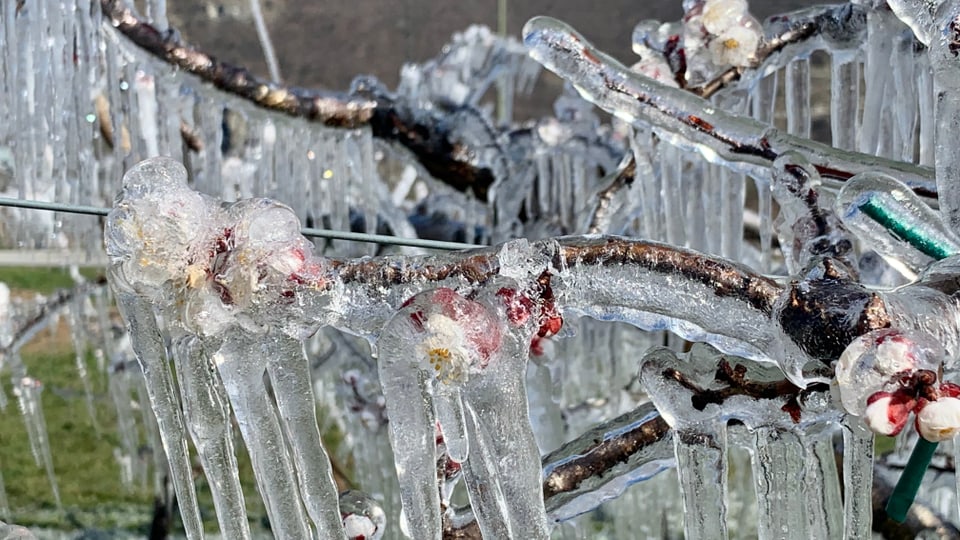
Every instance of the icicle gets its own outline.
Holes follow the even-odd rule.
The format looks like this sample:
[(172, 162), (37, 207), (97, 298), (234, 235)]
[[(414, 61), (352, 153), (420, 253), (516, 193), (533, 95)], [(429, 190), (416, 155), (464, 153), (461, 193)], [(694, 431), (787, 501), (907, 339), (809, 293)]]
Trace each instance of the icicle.
[(842, 150), (853, 150), (858, 147), (859, 123), (858, 117), (860, 88), (860, 64), (855, 57), (851, 57), (849, 52), (834, 53), (832, 57), (831, 88), (831, 106), (830, 123), (832, 135), (832, 146)]
[(795, 434), (776, 428), (760, 428), (755, 431), (755, 448), (753, 469), (756, 486), (760, 518), (758, 524), (760, 538), (793, 538), (802, 539), (811, 538), (811, 532), (807, 530), (807, 523), (803, 497), (798, 497), (793, 490), (802, 485), (804, 474), (804, 454), (802, 445)]
[(724, 539), (728, 537), (726, 509), (727, 488), (726, 431), (725, 426), (714, 427), (701, 426), (686, 431), (680, 428), (674, 436), (678, 472), (684, 504), (684, 536), (689, 539)]
[(10, 359), (13, 382), (13, 392), (18, 400), (18, 405), (25, 424), (35, 460), (38, 466), (44, 469), (50, 485), (54, 499), (57, 508), (62, 511), (62, 506), (57, 479), (53, 466), (52, 456), (48, 434), (42, 407), (41, 394), (43, 387), (42, 382), (27, 375), (18, 352), (14, 351), (11, 355)]
[(840, 538), (843, 534), (843, 505), (837, 468), (833, 437), (835, 431), (834, 427), (829, 427), (816, 434), (816, 428), (806, 428), (803, 436), (805, 453), (803, 457), (804, 470), (803, 487), (807, 520), (811, 537), (826, 538)]
[(271, 337), (251, 335), (249, 331), (239, 328), (234, 328), (225, 332), (219, 350), (212, 355), (212, 360), (218, 369), (251, 459), (258, 486), (266, 504), (271, 527), (278, 538), (287, 539), (308, 538), (311, 534), (308, 529), (306, 517), (298, 495), (298, 482), (284, 439), (274, 406), (270, 401), (263, 379), (266, 367), (264, 340)]
[(169, 463), (170, 473), (175, 490), (186, 534), (189, 539), (203, 539), (203, 530), (193, 482), (193, 474), (182, 414), (173, 384), (160, 331), (151, 304), (127, 292), (114, 289), (118, 307), (126, 323), (133, 347), (142, 370), (151, 407), (155, 413), (164, 452)]
[(2, 470), (0, 470), (0, 520), (9, 520), (11, 514), (8, 499), (2, 474)]
[(87, 343), (85, 337), (83, 306), (86, 299), (83, 295), (78, 294), (72, 303), (69, 316), (71, 335), (75, 356), (75, 365), (84, 390), (86, 406), (90, 421), (95, 433), (100, 434), (101, 430), (96, 417), (93, 394), (86, 358), (87, 354)]
[(669, 144), (659, 144), (658, 149), (658, 154), (660, 158), (660, 177), (662, 185), (663, 203), (663, 213), (660, 219), (665, 225), (665, 240), (672, 244), (682, 246), (686, 244), (684, 209), (686, 205), (683, 178), (683, 152), (678, 148)]
[[(883, 98), (891, 67), (890, 60), (892, 47), (889, 15), (876, 10), (870, 10), (867, 14), (868, 33), (865, 45), (866, 55), (863, 74), (865, 93), (859, 143), (859, 149), (862, 153), (877, 155), (882, 114)], [(851, 92), (852, 88), (846, 87), (845, 92)]]
[(226, 394), (222, 384), (213, 371), (209, 356), (199, 339), (193, 336), (183, 336), (171, 346), (175, 362), (188, 429), (208, 480), (222, 535), (227, 538), (250, 539), (250, 534), (243, 494), (240, 483), (231, 430), (231, 416)]
[(809, 138), (811, 133), (810, 86), (810, 62), (808, 58), (801, 58), (787, 65), (784, 85), (787, 117), (787, 132), (793, 135)]
[(935, 142), (936, 124), (933, 76), (929, 62), (926, 56), (922, 56), (916, 60), (919, 119), (920, 126), (919, 131), (919, 164), (929, 166), (934, 165), (935, 157)]
[(316, 526), (320, 538), (344, 538), (338, 501), (329, 458), (321, 442), (316, 415), (316, 403), (310, 383), (310, 372), (302, 343), (287, 336), (276, 334), (264, 342), (263, 352), (268, 359), (267, 368), (276, 398), (281, 420), (290, 443), (306, 510)]
[(126, 363), (121, 361), (112, 365), (108, 383), (108, 390), (115, 409), (117, 420), (117, 430), (120, 440), (121, 455), (131, 463), (130, 474), (120, 476), (126, 487), (131, 488), (136, 484), (137, 480), (145, 478), (145, 472), (135, 465), (139, 463), (138, 456), (139, 443), (136, 425), (131, 405), (130, 376)]
[(769, 181), (764, 179), (754, 178), (758, 199), (759, 230), (760, 236), (760, 260), (759, 267), (761, 270), (770, 271), (772, 265), (773, 211), (771, 187)]
[(908, 32), (901, 32), (895, 43), (896, 47), (892, 54), (891, 61), (893, 65), (893, 84), (891, 88), (896, 91), (896, 100), (886, 99), (886, 107), (891, 108), (897, 142), (893, 146), (893, 152), (890, 157), (906, 162), (914, 162), (915, 139), (918, 115), (917, 96), (918, 88), (917, 79), (921, 76), (918, 72), (918, 63), (922, 71), (922, 63), (914, 51), (914, 36)]
[(859, 418), (848, 416), (844, 423), (843, 479), (844, 485), (844, 539), (872, 539), (871, 527), (873, 511), (872, 494), (874, 451), (874, 435), (863, 424)]

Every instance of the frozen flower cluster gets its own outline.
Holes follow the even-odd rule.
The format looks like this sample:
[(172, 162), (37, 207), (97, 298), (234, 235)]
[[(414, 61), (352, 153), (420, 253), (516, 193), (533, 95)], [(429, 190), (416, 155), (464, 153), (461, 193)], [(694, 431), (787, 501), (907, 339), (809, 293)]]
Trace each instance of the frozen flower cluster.
[(136, 165), (124, 176), (124, 192), (110, 216), (106, 241), (108, 254), (113, 262), (114, 272), (127, 287), (141, 294), (156, 295), (168, 290), (178, 297), (177, 305), (191, 329), (200, 335), (216, 335), (235, 322), (238, 313), (268, 312), (281, 304), (293, 302), (297, 287), (322, 286), (323, 267), (311, 254), (311, 244), (300, 235), (300, 223), (289, 207), (268, 199), (250, 199), (222, 207), (210, 198), (188, 188), (186, 169), (170, 158), (155, 158)]
[(940, 364), (943, 354), (937, 347), (919, 336), (892, 329), (883, 329), (863, 335), (848, 346), (839, 360), (836, 369), (837, 383), (841, 401), (846, 411), (854, 416), (862, 416), (867, 426), (878, 435), (893, 436), (899, 434), (915, 414), (915, 429), (926, 441), (937, 442), (952, 438), (960, 431), (960, 386), (939, 380)]
[(750, 67), (756, 60), (756, 56), (763, 40), (763, 30), (758, 20), (750, 14), (746, 0), (699, 0), (685, 3), (685, 14), (681, 23), (660, 23), (656, 21), (643, 21), (635, 29), (633, 35), (633, 50), (642, 59), (632, 66), (633, 70), (666, 85), (674, 87), (691, 86), (703, 83), (728, 67)]

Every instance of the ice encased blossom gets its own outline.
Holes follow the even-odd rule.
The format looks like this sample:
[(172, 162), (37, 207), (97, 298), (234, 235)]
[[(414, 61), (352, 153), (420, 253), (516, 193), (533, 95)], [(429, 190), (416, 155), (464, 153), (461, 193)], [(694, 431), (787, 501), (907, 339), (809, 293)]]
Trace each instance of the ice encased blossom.
[(378, 540), (383, 537), (386, 526), (386, 516), (379, 503), (365, 493), (354, 490), (346, 490), (339, 495), (340, 510), (343, 517), (344, 532), (349, 540)]
[(960, 432), (960, 399), (953, 397), (941, 397), (940, 399), (926, 403), (917, 415), (916, 423), (918, 431), (923, 438), (932, 442), (939, 442), (951, 439)]
[(847, 412), (856, 416), (862, 416), (866, 411), (869, 397), (877, 392), (884, 391), (893, 392), (899, 387), (898, 376), (918, 370), (938, 371), (942, 354), (938, 347), (922, 336), (893, 329), (882, 329), (867, 333), (857, 338), (845, 349), (836, 365), (835, 372), (842, 405)]
[[(401, 524), (412, 538), (439, 539), (442, 535), (439, 491), (437, 487), (438, 423), (442, 437), (440, 441), (450, 461), (460, 464), (470, 501), (484, 537), (545, 539), (549, 537), (542, 495), (540, 455), (529, 420), (524, 384), (530, 341), (538, 329), (538, 318), (527, 316), (522, 320), (508, 315), (510, 300), (498, 291), (518, 289), (515, 279), (497, 278), (468, 297), (446, 287), (417, 294), (405, 303), (384, 328), (377, 343), (379, 373), (386, 403), (396, 469), (400, 480), (403, 509)], [(511, 410), (510, 416), (501, 415), (501, 410)]]
[(740, 24), (741, 20), (745, 17), (749, 17), (748, 10), (748, 4), (746, 0), (707, 0), (703, 5), (700, 17), (700, 22), (708, 33), (719, 35), (731, 28)]
[(185, 283), (196, 282), (199, 270), (192, 266), (204, 259), (213, 234), (213, 218), (218, 212), (217, 205), (209, 198), (188, 188), (186, 169), (178, 162), (170, 158), (160, 157), (146, 160), (134, 166), (124, 175), (122, 192), (113, 211), (109, 214), (105, 231), (106, 251), (116, 272), (128, 285), (141, 290), (156, 288), (171, 280), (176, 280)]
[(738, 25), (729, 28), (711, 39), (708, 46), (714, 63), (718, 65), (724, 65), (742, 67), (749, 66), (760, 44), (761, 35), (758, 29)]

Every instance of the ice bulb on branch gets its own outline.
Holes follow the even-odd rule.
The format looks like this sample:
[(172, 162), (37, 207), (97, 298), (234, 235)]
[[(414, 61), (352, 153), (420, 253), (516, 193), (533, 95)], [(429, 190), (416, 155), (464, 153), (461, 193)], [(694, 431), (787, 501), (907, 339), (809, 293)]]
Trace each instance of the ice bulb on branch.
[(441, 538), (440, 497), (437, 483), (438, 439), (444, 446), (450, 460), (461, 465), (471, 505), (485, 537), (547, 538), (546, 517), (543, 505), (539, 454), (528, 417), (524, 378), (531, 339), (540, 326), (540, 317), (533, 317), (515, 293), (516, 285), (511, 281), (512, 287), (483, 287), (472, 300), (451, 289), (441, 288), (419, 293), (408, 300), (384, 328), (377, 344), (380, 376), (386, 403), (407, 529), (412, 538)]
[(860, 336), (845, 349), (836, 366), (836, 377), (842, 404), (847, 412), (856, 416), (862, 416), (868, 407), (867, 400), (877, 392), (894, 392), (902, 388), (916, 373), (924, 371), (934, 374), (938, 371), (942, 353), (938, 347), (916, 334), (893, 329), (881, 329)]
[(951, 438), (960, 431), (960, 386), (939, 381), (940, 364), (944, 354), (940, 348), (922, 336), (893, 329), (884, 329), (865, 334), (849, 345), (838, 362), (836, 368), (837, 382), (842, 403), (847, 412), (855, 416), (862, 416), (867, 426), (876, 433), (887, 436), (897, 435), (906, 425), (912, 412), (916, 414), (916, 429), (923, 438), (931, 442), (938, 442)]

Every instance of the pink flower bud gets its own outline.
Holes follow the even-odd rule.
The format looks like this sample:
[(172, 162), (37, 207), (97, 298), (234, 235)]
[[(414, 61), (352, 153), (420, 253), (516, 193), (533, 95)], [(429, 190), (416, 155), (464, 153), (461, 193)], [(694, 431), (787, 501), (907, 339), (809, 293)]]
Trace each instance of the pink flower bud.
[(868, 398), (867, 405), (864, 415), (864, 420), (869, 428), (877, 434), (888, 436), (896, 436), (903, 428), (909, 419), (912, 410), (916, 405), (916, 400), (907, 394), (902, 392), (891, 393), (887, 392), (876, 392)]
[(918, 431), (923, 438), (932, 442), (938, 442), (953, 438), (960, 430), (960, 399), (953, 397), (941, 397), (940, 399), (922, 404), (922, 408), (917, 415), (916, 425)]

